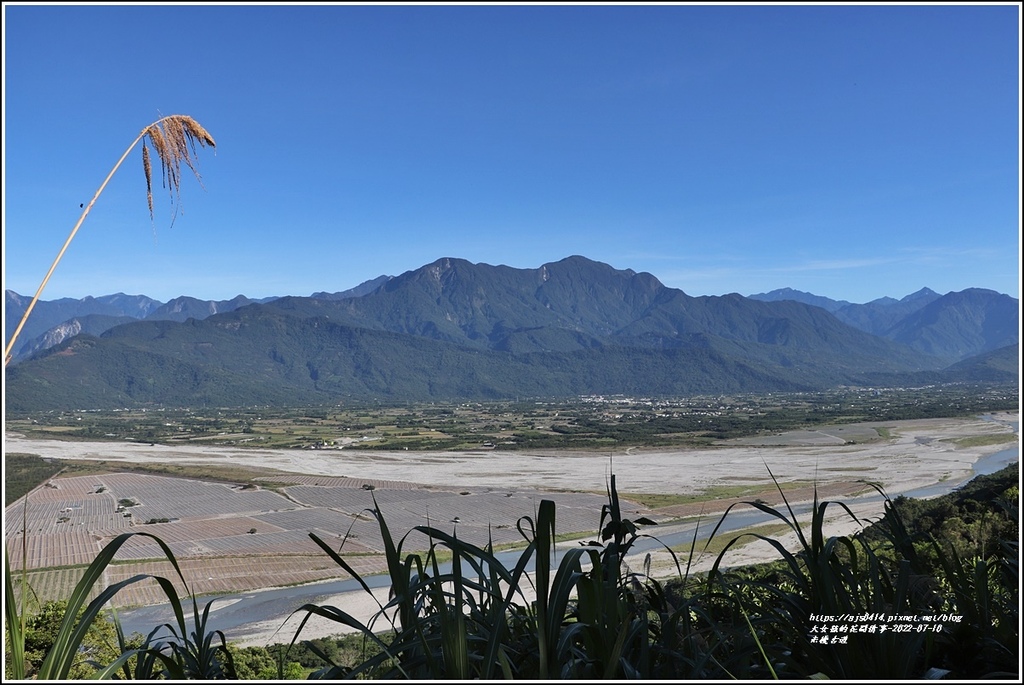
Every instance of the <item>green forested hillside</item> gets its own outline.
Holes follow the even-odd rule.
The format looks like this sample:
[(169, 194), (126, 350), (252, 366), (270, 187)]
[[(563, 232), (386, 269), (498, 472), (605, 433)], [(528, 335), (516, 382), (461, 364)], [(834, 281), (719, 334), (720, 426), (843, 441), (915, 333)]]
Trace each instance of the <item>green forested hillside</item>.
[(200, 406), (294, 405), (355, 399), (448, 400), (596, 394), (685, 395), (700, 393), (793, 391), (866, 384), (896, 385), (970, 381), (1007, 382), (1016, 377), (998, 355), (985, 363), (942, 373), (943, 362), (906, 346), (849, 327), (821, 308), (792, 301), (764, 302), (733, 295), (697, 298), (663, 286), (652, 275), (623, 271), (578, 256), (531, 270), (475, 264), (448, 258), (389, 280), (371, 294), (347, 299), (284, 298), (184, 322), (148, 319), (117, 326), (97, 337), (81, 335), (7, 369), (6, 404), (16, 412), (55, 408), (106, 408), (143, 405)]
[(963, 360), (966, 355), (975, 355), (1019, 343), (1019, 300), (987, 289), (971, 288), (960, 292), (948, 294), (930, 303), (901, 320), (884, 335), (888, 338), (907, 345), (924, 353), (946, 360), (951, 363)]
[[(809, 372), (799, 380), (776, 374), (764, 364), (744, 362), (703, 345), (666, 350), (632, 349), (611, 346), (568, 353), (551, 352), (514, 355), (506, 352), (468, 349), (447, 343), (391, 333), (338, 326), (322, 319), (299, 321), (260, 317), (247, 324), (244, 329), (210, 323), (199, 334), (168, 324), (134, 324), (103, 340), (81, 335), (40, 358), (8, 369), (7, 400), (9, 411), (30, 411), (42, 408), (108, 408), (152, 403), (175, 406), (247, 406), (257, 404), (291, 405), (351, 399), (491, 399), (524, 396), (566, 397), (580, 394), (631, 393), (681, 395), (713, 392), (801, 390), (827, 379)], [(125, 335), (137, 326), (146, 330), (140, 338)]]

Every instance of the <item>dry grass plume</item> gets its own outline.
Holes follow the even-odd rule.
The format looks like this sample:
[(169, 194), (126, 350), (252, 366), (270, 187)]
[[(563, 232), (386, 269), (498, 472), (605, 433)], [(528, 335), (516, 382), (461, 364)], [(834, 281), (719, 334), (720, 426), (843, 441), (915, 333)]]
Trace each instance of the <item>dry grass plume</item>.
[(160, 160), (164, 188), (168, 188), (173, 203), (180, 199), (181, 167), (183, 163), (192, 171), (198, 182), (202, 183), (195, 161), (196, 145), (215, 147), (215, 142), (211, 135), (194, 119), (185, 115), (172, 115), (161, 119), (143, 130), (143, 162), (147, 188), (147, 200), (151, 218), (153, 217), (152, 180), (152, 171), (149, 150), (144, 138), (148, 137)]

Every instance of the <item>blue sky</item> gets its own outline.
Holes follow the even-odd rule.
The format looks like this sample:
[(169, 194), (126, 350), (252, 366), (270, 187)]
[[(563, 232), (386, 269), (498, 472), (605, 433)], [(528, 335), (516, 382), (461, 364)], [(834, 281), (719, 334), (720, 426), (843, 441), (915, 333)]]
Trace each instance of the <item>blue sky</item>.
[(214, 136), (218, 148), (198, 151), (202, 184), (185, 177), (177, 219), (166, 191), (156, 188), (155, 220), (150, 222), (138, 147), (101, 196), (43, 294), (43, 300), (125, 292), (166, 300), (182, 295), (211, 299), (336, 292), (382, 274), (397, 275), (445, 256), (530, 269), (577, 253), (624, 270), (646, 271), (691, 295), (753, 294), (787, 287), (854, 302), (906, 295), (926, 286), (942, 293), (978, 286), (1020, 297), (1020, 10), (1018, 5), (630, 6), (284, 6), (55, 6), (6, 4), (4, 12), (4, 287), (31, 296), (98, 184), (139, 131), (164, 114), (190, 114)]

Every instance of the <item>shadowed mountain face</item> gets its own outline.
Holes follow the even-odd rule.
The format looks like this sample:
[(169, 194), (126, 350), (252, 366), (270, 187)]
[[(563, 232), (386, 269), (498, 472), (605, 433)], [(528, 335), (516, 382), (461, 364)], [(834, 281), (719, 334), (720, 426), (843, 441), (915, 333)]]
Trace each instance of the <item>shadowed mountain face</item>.
[(874, 335), (885, 336), (899, 321), (941, 297), (926, 287), (918, 291), (899, 300), (888, 298), (881, 298), (865, 304), (847, 304), (836, 311), (835, 315), (843, 322)]
[[(336, 302), (319, 302), (304, 298), (282, 298), (271, 305), (294, 315), (322, 316), (354, 326), (420, 336), (474, 347), (520, 352), (573, 349), (608, 344), (661, 348), (677, 346), (690, 335), (705, 334), (731, 341), (810, 350), (819, 349), (859, 356), (865, 353), (899, 356), (907, 351), (876, 339), (881, 333), (849, 324), (842, 316), (793, 300), (760, 301), (735, 295), (693, 298), (678, 290), (665, 287), (652, 274), (621, 270), (577, 256), (534, 269), (515, 269), (446, 258), (394, 278), (367, 296)], [(937, 300), (947, 310), (983, 306), (984, 297), (969, 303), (925, 289), (902, 300), (870, 305), (843, 305), (838, 312), (858, 306), (862, 315), (867, 311), (884, 312), (867, 315), (876, 322), (888, 316), (887, 330), (892, 330), (900, 312), (913, 313)], [(960, 360), (1016, 341), (977, 334), (974, 347), (962, 345), (958, 356), (938, 355), (944, 363)], [(1015, 328), (1017, 319), (1012, 307), (1003, 307), (988, 319), (1002, 321), (1002, 328)], [(906, 336), (899, 341), (927, 355), (934, 354)], [(1017, 300), (991, 293), (1014, 304)]]
[(960, 292), (950, 293), (931, 302), (898, 322), (884, 334), (887, 338), (903, 343), (925, 353), (951, 361), (955, 361), (1019, 343), (1019, 302), (1014, 298), (984, 289), (968, 289)]
[[(364, 295), (340, 298), (286, 297), (259, 304), (237, 297), (223, 311), (211, 310), (211, 304), (179, 297), (177, 312), (163, 311), (164, 321), (151, 319), (113, 327), (98, 337), (82, 334), (8, 370), (7, 403), (14, 411), (51, 407), (58, 403), (79, 407), (124, 406), (143, 403), (234, 406), (259, 403), (288, 404), (356, 399), (488, 399), (519, 396), (570, 396), (587, 393), (673, 394), (814, 389), (915, 372), (938, 373), (953, 360), (851, 327), (823, 308), (791, 300), (761, 301), (738, 296), (692, 297), (663, 285), (654, 277), (575, 256), (534, 269), (517, 269), (446, 258), (393, 278), (384, 278)], [(976, 345), (1005, 340), (1004, 328), (990, 323), (1006, 314), (1002, 308), (987, 309), (988, 296), (982, 291), (965, 298), (951, 298), (942, 312), (969, 306), (989, 313), (961, 319), (978, 322), (987, 333), (975, 336)], [(918, 332), (948, 318), (945, 314), (922, 318)], [(984, 368), (989, 378), (1005, 373), (998, 364)], [(202, 316), (181, 319), (186, 310)], [(945, 298), (915, 310), (920, 313)]]
[(852, 304), (786, 289), (750, 297), (765, 301), (782, 301), (787, 299), (815, 304), (833, 313), (840, 321), (865, 332), (904, 344), (920, 352), (951, 363), (994, 351), (1019, 342), (1019, 301), (1007, 295), (984, 289), (972, 289), (940, 295), (926, 287), (899, 300), (886, 297), (864, 304)]
[(520, 332), (546, 328), (588, 336), (609, 337), (642, 315), (666, 289), (652, 275), (623, 271), (577, 256), (532, 270), (477, 264), (458, 259), (446, 258), (391, 279), (378, 290), (363, 297), (336, 302), (319, 301), (308, 298), (282, 298), (272, 306), (295, 315), (323, 316), (351, 325), (448, 341), (479, 348), (508, 347), (508, 338)]

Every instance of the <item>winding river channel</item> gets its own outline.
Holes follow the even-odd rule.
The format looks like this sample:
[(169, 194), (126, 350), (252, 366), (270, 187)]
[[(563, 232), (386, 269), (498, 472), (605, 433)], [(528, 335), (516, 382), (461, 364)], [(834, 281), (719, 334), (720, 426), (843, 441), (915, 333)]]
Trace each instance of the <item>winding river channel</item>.
[[(306, 603), (321, 604), (326, 598), (347, 592), (361, 590), (360, 584), (353, 578), (292, 587), (238, 593), (203, 598), (203, 604), (214, 599), (209, 628), (223, 630), (230, 640), (247, 633), (246, 627), (272, 620), (284, 621), (294, 610)], [(951, 492), (978, 475), (991, 474), (1019, 460), (1020, 448), (1016, 446), (983, 456), (973, 464), (973, 475), (965, 479), (944, 481), (900, 492), (888, 492), (891, 497), (902, 495), (913, 498), (930, 498)], [(639, 538), (634, 546), (634, 553), (706, 539), (721, 519), (715, 515), (697, 524), (691, 522), (672, 526), (657, 533), (657, 539)], [(174, 620), (168, 605), (155, 605), (119, 612), (126, 633), (135, 632), (145, 633), (162, 624)], [(770, 516), (754, 509), (733, 510), (721, 524), (718, 533), (734, 531), (770, 521)], [(391, 584), (387, 574), (363, 578), (370, 588), (383, 588)], [(868, 494), (860, 497), (844, 499), (847, 504), (882, 501), (879, 494)], [(497, 555), (503, 564), (510, 567), (519, 559), (520, 552), (513, 551)], [(811, 503), (794, 504), (794, 512), (798, 515), (808, 512)], [(1018, 423), (1011, 423), (1014, 432), (1018, 432)], [(291, 634), (281, 636), (282, 641), (290, 639)]]

